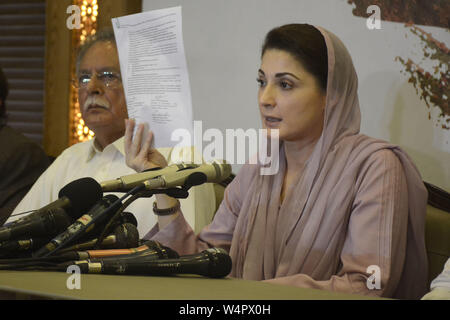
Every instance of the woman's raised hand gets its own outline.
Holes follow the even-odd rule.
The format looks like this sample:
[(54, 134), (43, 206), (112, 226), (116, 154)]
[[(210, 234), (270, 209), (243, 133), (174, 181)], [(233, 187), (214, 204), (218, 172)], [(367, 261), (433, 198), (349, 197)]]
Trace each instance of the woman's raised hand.
[[(126, 165), (138, 172), (141, 172), (148, 169), (159, 167), (163, 168), (167, 166), (167, 162), (163, 155), (154, 148), (152, 148), (153, 133), (150, 129), (145, 137), (144, 136), (144, 124), (139, 124), (134, 139), (133, 138), (133, 132), (136, 124), (134, 119), (125, 119), (125, 131), (124, 144)], [(145, 138), (144, 143), (141, 142)]]

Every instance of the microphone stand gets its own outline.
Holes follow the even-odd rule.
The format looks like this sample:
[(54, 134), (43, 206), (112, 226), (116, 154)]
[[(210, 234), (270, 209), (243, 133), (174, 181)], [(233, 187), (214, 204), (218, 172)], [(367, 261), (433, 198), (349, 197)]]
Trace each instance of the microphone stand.
[(94, 250), (99, 248), (104, 239), (111, 230), (109, 230), (113, 224), (115, 220), (117, 220), (125, 209), (134, 201), (139, 198), (149, 198), (156, 194), (166, 194), (171, 197), (176, 198), (182, 198), (184, 199), (188, 197), (189, 193), (188, 190), (194, 185), (187, 183), (179, 188), (175, 187), (174, 188), (146, 190), (144, 183), (134, 188), (128, 192), (119, 200), (123, 199), (129, 195), (132, 195), (124, 203), (114, 215), (107, 224), (103, 230), (101, 234), (94, 245)]

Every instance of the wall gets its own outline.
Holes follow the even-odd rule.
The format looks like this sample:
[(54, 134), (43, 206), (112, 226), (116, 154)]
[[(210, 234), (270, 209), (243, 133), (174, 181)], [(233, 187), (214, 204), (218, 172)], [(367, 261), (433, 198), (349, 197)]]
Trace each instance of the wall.
[[(346, 45), (353, 59), (359, 78), (359, 94), (362, 116), (361, 132), (374, 137), (388, 140), (402, 147), (411, 155), (425, 180), (450, 192), (450, 134), (448, 118), (440, 117), (440, 109), (432, 105), (428, 107), (420, 98), (412, 84), (408, 83), (409, 75), (403, 72), (406, 68), (394, 57), (411, 58), (418, 63), (423, 57), (424, 43), (402, 22), (381, 21), (381, 29), (369, 30), (366, 25), (366, 18), (353, 15), (352, 10), (355, 6), (344, 0), (276, 0), (143, 0), (143, 11), (182, 5), (184, 43), (190, 77), (194, 114), (194, 120), (203, 120), (203, 130), (216, 127), (224, 132), (226, 128), (261, 128), (256, 98), (257, 90), (256, 76), (259, 65), (259, 50), (265, 35), (272, 27), (293, 22), (304, 22), (319, 25), (335, 33)], [(449, 47), (450, 39), (448, 30), (432, 26), (419, 27)], [(232, 170), (237, 171), (240, 166), (235, 164)], [(426, 67), (431, 68), (431, 62)]]

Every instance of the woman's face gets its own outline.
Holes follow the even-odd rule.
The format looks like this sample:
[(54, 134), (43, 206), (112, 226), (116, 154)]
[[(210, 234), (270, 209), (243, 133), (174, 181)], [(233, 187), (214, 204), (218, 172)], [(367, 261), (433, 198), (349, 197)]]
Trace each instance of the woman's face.
[(322, 132), (323, 126), (326, 95), (321, 89), (316, 78), (310, 73), (289, 53), (285, 51), (274, 49), (268, 49), (263, 55), (259, 71), (257, 80), (259, 84), (258, 97), (258, 101), (264, 129), (268, 129), (269, 136), (271, 129), (279, 129), (279, 136), (280, 140), (289, 141), (313, 141), (318, 139)]

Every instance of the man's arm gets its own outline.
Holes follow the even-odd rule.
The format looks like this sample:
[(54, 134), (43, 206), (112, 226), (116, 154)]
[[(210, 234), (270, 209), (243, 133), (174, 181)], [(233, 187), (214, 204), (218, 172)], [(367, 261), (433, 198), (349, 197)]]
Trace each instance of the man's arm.
[[(55, 184), (59, 182), (58, 178), (58, 173), (61, 167), (60, 158), (58, 157), (39, 177), (32, 186), (13, 211), (13, 215), (38, 209), (48, 204), (56, 199), (59, 189)], [(8, 223), (16, 220), (26, 215), (22, 215), (18, 216), (12, 216), (7, 221)]]

